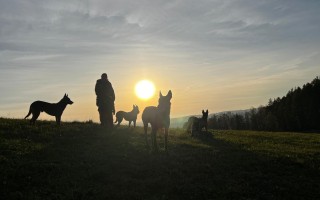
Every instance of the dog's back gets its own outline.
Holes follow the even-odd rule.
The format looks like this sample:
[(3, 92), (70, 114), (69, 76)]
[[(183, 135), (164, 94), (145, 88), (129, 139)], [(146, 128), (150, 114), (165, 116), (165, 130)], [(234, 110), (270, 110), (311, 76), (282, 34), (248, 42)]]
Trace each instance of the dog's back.
[(44, 111), (48, 114), (52, 116), (56, 116), (59, 111), (60, 110), (63, 108), (57, 109), (56, 106), (57, 108), (57, 104), (55, 103), (50, 103), (42, 101), (37, 101), (33, 102), (30, 106), (30, 110), (43, 112)]
[(201, 118), (193, 117), (195, 116), (189, 117), (188, 121), (185, 126), (185, 127), (189, 133), (190, 132), (192, 136), (197, 132), (199, 132), (204, 128), (205, 128), (207, 132), (207, 125), (208, 125), (207, 121), (208, 117), (208, 111), (207, 109), (205, 113), (203, 109), (202, 112), (203, 116)]
[(67, 95), (65, 94), (63, 98), (57, 103), (50, 103), (42, 101), (37, 101), (33, 102), (30, 106), (29, 111), (26, 117), (25, 118), (29, 117), (32, 113), (32, 118), (30, 121), (31, 124), (34, 124), (41, 112), (45, 112), (50, 115), (56, 117), (56, 120), (57, 124), (60, 124), (61, 116), (64, 110), (68, 104), (73, 104), (73, 103)]
[(148, 126), (148, 123), (153, 124), (151, 125), (159, 126), (159, 123), (157, 121), (158, 110), (157, 107), (153, 106), (149, 106), (145, 108), (142, 114), (142, 119), (144, 126)]
[(191, 131), (192, 126), (195, 127), (194, 125), (198, 123), (199, 119), (199, 118), (192, 116), (188, 118), (188, 120), (184, 126), (184, 127), (187, 131)]
[(129, 121), (129, 128), (131, 124), (131, 122), (134, 122), (134, 128), (136, 125), (137, 115), (139, 114), (139, 110), (138, 106), (134, 105), (133, 106), (133, 110), (129, 112), (119, 111), (116, 113), (116, 121), (113, 123), (118, 123), (117, 125), (118, 127), (124, 118), (127, 121)]

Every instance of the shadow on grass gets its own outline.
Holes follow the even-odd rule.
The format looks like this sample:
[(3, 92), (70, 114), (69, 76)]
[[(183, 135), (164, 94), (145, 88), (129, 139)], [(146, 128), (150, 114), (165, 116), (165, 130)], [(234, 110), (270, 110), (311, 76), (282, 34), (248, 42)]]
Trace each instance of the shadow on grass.
[[(215, 137), (215, 131), (205, 133), (204, 131), (192, 138), (202, 144), (206, 144), (211, 148), (196, 148), (199, 156), (198, 163), (204, 163), (205, 165), (212, 164), (207, 172), (211, 178), (215, 177), (217, 181), (220, 173), (224, 178), (218, 182), (211, 185), (224, 185), (230, 188), (218, 190), (227, 192), (218, 198), (224, 197), (234, 199), (272, 199), (276, 198), (295, 199), (317, 199), (320, 193), (320, 173), (319, 166), (314, 168), (314, 165), (308, 165), (309, 163), (302, 164), (294, 161), (286, 157), (274, 157), (256, 152), (246, 150), (239, 144), (230, 143)], [(207, 149), (207, 155), (203, 155), (206, 149)]]
[[(316, 199), (319, 194), (319, 171), (311, 170), (307, 167), (298, 165), (292, 162), (265, 157), (244, 150), (235, 145), (216, 139), (213, 134), (192, 138), (177, 130), (172, 130), (169, 139), (169, 157), (163, 151), (157, 154), (151, 154), (146, 147), (142, 128), (134, 128), (121, 127), (112, 132), (94, 124), (84, 126), (74, 124), (62, 127), (59, 131), (48, 136), (46, 140), (42, 140), (43, 148), (18, 157), (11, 157), (1, 165), (1, 195), (6, 199), (281, 199), (285, 198), (298, 199)], [(159, 147), (163, 144), (163, 135), (159, 134)]]

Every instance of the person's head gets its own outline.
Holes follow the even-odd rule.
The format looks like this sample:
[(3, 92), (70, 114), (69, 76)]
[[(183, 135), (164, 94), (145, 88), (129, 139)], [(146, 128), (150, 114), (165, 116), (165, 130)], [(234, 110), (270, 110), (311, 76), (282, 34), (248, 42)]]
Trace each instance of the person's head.
[(105, 73), (104, 72), (101, 76), (101, 79), (107, 80), (108, 78), (107, 74)]

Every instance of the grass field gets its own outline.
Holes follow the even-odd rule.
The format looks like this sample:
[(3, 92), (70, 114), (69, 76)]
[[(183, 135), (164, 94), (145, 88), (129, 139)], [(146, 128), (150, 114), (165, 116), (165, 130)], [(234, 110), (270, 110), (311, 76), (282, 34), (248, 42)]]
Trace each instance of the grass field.
[(0, 199), (320, 199), (320, 134), (312, 133), (293, 133), (238, 131), (225, 131), (213, 130), (196, 138), (192, 138), (184, 131), (180, 129), (171, 129), (169, 135), (169, 156), (163, 152), (163, 135), (159, 134), (159, 144), (161, 151), (157, 154), (147, 152), (142, 128), (133, 129), (123, 126), (111, 132), (94, 123), (64, 123), (58, 128), (53, 121), (39, 121), (36, 126), (30, 126), (26, 120), (6, 119), (0, 119)]

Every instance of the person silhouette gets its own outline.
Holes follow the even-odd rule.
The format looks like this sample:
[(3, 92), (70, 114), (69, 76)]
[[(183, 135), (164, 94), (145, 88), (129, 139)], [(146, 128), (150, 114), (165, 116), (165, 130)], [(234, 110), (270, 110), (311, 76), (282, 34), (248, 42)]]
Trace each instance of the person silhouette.
[(96, 80), (95, 91), (97, 97), (96, 98), (96, 106), (97, 104), (100, 119), (101, 125), (105, 126), (109, 128), (113, 128), (113, 116), (115, 113), (114, 100), (115, 102), (115, 94), (112, 85), (108, 79), (108, 77), (106, 73), (101, 74), (101, 79)]

